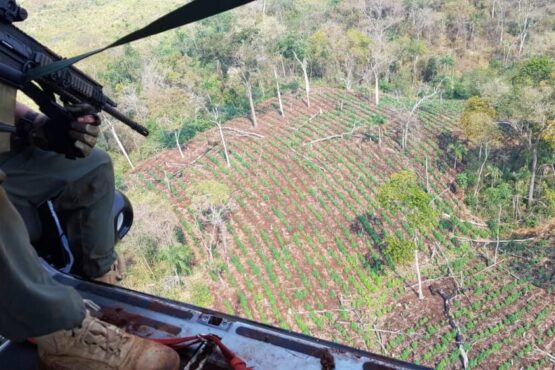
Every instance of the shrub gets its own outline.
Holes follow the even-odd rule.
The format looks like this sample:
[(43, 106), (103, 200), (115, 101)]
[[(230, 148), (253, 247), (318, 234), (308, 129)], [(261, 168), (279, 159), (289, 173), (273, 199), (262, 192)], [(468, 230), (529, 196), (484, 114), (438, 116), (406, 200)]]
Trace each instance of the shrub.
[(161, 260), (167, 261), (170, 264), (177, 274), (182, 275), (191, 275), (192, 269), (194, 262), (194, 257), (193, 253), (190, 248), (185, 245), (181, 244), (175, 244), (164, 249), (160, 251), (159, 258)]
[(389, 236), (385, 238), (386, 247), (384, 253), (385, 257), (390, 259), (396, 264), (405, 264), (412, 260), (414, 251), (414, 245), (412, 241), (397, 238), (393, 236)]
[(205, 283), (201, 281), (193, 282), (191, 289), (192, 293), (191, 294), (191, 303), (203, 307), (212, 307), (214, 300), (210, 287)]
[(456, 182), (458, 186), (465, 190), (468, 188), (469, 182), (468, 175), (465, 173), (461, 173), (456, 176)]

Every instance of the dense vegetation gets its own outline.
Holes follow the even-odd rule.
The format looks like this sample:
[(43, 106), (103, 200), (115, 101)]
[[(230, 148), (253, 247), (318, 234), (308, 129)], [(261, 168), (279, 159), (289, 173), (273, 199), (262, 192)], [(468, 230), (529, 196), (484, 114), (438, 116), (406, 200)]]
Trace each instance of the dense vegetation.
[[(416, 1), (354, 0), (260, 0), (241, 9), (91, 59), (80, 66), (100, 80), (125, 113), (149, 126), (153, 135), (145, 140), (106, 119), (103, 146), (114, 154), (119, 184), (134, 198), (138, 223), (122, 249), (132, 264), (128, 286), (184, 300), (437, 367), (508, 368), (512, 367), (547, 368), (550, 359), (539, 352), (553, 344), (553, 215), (555, 211), (555, 4), (539, 0), (420, 0)], [(177, 6), (181, 1), (147, 2), (136, 0), (117, 1), (21, 0), (32, 15), (21, 27), (66, 56), (100, 46)], [(447, 317), (437, 288), (451, 293), (451, 321)]]

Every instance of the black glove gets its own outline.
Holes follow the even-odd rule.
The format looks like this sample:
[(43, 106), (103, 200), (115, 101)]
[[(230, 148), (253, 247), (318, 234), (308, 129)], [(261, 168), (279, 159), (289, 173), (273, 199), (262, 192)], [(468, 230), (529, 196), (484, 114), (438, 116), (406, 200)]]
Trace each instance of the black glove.
[(73, 146), (81, 155), (78, 154), (79, 157), (84, 157), (88, 156), (96, 144), (100, 130), (101, 120), (96, 111), (93, 107), (86, 103), (66, 107), (66, 110), (76, 119), (70, 123), (69, 137), (73, 140)]
[(101, 121), (95, 109), (87, 103), (65, 106), (68, 117), (68, 122), (55, 122), (47, 117), (31, 111), (27, 112), (23, 118), (16, 124), (18, 132), (16, 136), (15, 145), (28, 144), (34, 145), (41, 149), (61, 153), (71, 158), (88, 156), (96, 144), (97, 138), (99, 134)]

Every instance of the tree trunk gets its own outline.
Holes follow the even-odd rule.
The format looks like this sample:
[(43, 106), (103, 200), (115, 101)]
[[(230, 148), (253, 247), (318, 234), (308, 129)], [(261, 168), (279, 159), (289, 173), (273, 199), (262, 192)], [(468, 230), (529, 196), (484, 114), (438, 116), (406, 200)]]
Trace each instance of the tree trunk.
[(179, 130), (175, 130), (177, 131), (174, 131), (174, 134), (177, 148), (180, 154), (181, 158), (184, 158), (184, 154), (182, 150), (181, 146), (179, 142)]
[(344, 78), (346, 91), (350, 91), (352, 90), (353, 76), (354, 62), (352, 59), (348, 59), (345, 63), (346, 75), (345, 80)]
[(165, 170), (163, 171), (164, 175), (164, 180), (168, 189), (171, 195), (172, 192), (171, 183), (166, 171)]
[(402, 138), (402, 149), (405, 150), (406, 150), (407, 145), (408, 141), (408, 135), (411, 116), (406, 121), (403, 127)]
[(416, 55), (413, 62), (413, 75), (412, 82), (414, 83), (416, 81), (417, 67), (418, 59), (419, 59), (418, 55)]
[(306, 58), (305, 58), (301, 61), (298, 57), (296, 53), (294, 51), (294, 58), (296, 59), (300, 66), (302, 70), (304, 78), (305, 83), (306, 97), (307, 101), (307, 105), (310, 109), (310, 82), (309, 80), (307, 68), (308, 64)]
[(475, 198), (477, 196), (480, 185), (481, 177), (484, 167), (488, 158), (488, 143), (485, 143), (484, 154), (484, 159), (481, 166), (479, 171), (475, 189), (474, 194)]
[(430, 192), (429, 173), (428, 157), (426, 155), (425, 162), (425, 167), (426, 185), (426, 190), (429, 194)]
[(380, 99), (379, 92), (379, 79), (377, 71), (374, 71), (374, 89), (375, 101), (375, 105), (378, 106), (379, 104)]
[(418, 283), (418, 298), (422, 300), (423, 299), (424, 299), (422, 288), (422, 283), (420, 271), (418, 255), (418, 246), (415, 238), (415, 266), (417, 275)]
[(529, 188), (528, 197), (527, 208), (530, 209), (532, 205), (534, 199), (535, 181), (537, 169), (537, 148), (536, 145), (533, 149), (533, 156), (532, 165), (531, 172), (532, 170)]
[(229, 257), (227, 241), (227, 230), (226, 226), (225, 221), (222, 220), (222, 223), (220, 228), (222, 244), (223, 244), (223, 255), (227, 258)]
[[(412, 120), (419, 108), (423, 103), (437, 94), (438, 94), (440, 86), (437, 86), (433, 93), (426, 95), (421, 98), (416, 102), (406, 118), (404, 130), (402, 140), (402, 147), (405, 151), (408, 141), (408, 137), (410, 121)], [(417, 122), (418, 118), (414, 121)]]
[(217, 123), (218, 128), (220, 133), (221, 141), (222, 139), (222, 144), (224, 149), (224, 153), (227, 165), (228, 168), (232, 167), (231, 166), (229, 157), (225, 140), (221, 124), (219, 123)]
[(284, 112), (280, 88), (277, 71), (276, 67), (274, 65), (273, 69), (276, 82), (277, 93), (279, 104), (279, 108), (281, 116), (284, 117)]
[(307, 105), (310, 109), (310, 83), (307, 70), (306, 60), (303, 59), (302, 66), (301, 64), (304, 77), (305, 85), (306, 97), (307, 101)]
[(500, 205), (499, 208), (497, 223), (496, 244), (494, 255), (494, 264), (497, 263), (498, 250), (500, 242), (499, 234), (500, 232), (500, 220), (502, 208)]
[(528, 18), (525, 18), (523, 28), (520, 34), (519, 35), (519, 46), (518, 55), (521, 57), (524, 46), (525, 40), (527, 36), (528, 31), (528, 27), (529, 23)]
[(253, 98), (252, 93), (252, 86), (250, 81), (249, 80), (245, 80), (245, 84), (247, 92), (247, 95), (249, 102), (251, 113), (251, 119), (252, 123), (255, 128), (258, 127), (257, 119), (256, 114)]
[(128, 162), (132, 169), (134, 169), (135, 168), (125, 148), (119, 138), (119, 137), (116, 132), (115, 128), (112, 123), (110, 126), (111, 130), (112, 133), (120, 150)]

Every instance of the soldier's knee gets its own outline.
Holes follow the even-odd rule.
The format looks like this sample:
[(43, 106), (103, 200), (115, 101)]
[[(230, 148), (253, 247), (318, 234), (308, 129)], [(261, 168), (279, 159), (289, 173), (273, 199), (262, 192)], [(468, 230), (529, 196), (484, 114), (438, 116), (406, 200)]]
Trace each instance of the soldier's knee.
[(113, 163), (111, 157), (105, 151), (95, 148), (88, 157), (84, 158), (92, 168), (93, 166), (92, 172), (95, 172), (95, 177), (102, 181), (106, 181), (108, 185), (112, 186), (114, 179), (114, 174)]
[(100, 149), (95, 148), (91, 153), (89, 156), (82, 160), (86, 160), (96, 164), (99, 166), (106, 166), (112, 168), (113, 168), (113, 165), (112, 160), (108, 153)]

